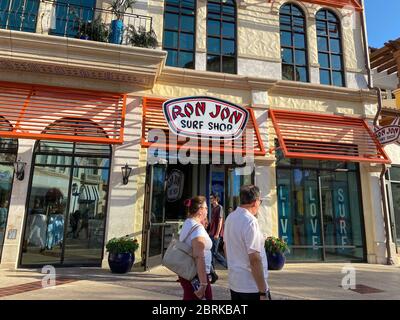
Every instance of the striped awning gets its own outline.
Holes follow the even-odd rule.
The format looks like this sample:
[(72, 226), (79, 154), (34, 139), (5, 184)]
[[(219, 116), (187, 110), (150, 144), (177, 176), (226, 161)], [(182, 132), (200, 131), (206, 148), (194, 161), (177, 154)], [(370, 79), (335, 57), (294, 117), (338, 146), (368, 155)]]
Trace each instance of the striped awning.
[(98, 186), (96, 185), (83, 185), (81, 189), (78, 201), (82, 203), (83, 202), (96, 202), (100, 199), (99, 195)]
[(279, 110), (270, 110), (270, 115), (279, 142), (279, 146), (282, 150), (285, 157), (290, 158), (360, 162), (381, 163), (392, 163), (365, 120), (351, 117), (301, 112), (294, 112)]
[[(126, 96), (121, 94), (35, 85), (20, 84), (4, 82), (0, 82), (0, 118), (5, 119), (12, 129), (0, 130), (0, 137), (46, 140), (55, 140), (81, 142), (113, 144), (121, 144), (123, 140), (123, 133), (126, 102)], [(5, 128), (5, 124), (0, 122), (1, 128)]]
[[(168, 150), (176, 150), (186, 144), (189, 138), (178, 139), (176, 135), (170, 132), (168, 124), (163, 114), (162, 105), (167, 99), (148, 98), (144, 96), (143, 101), (143, 112), (142, 133), (141, 146), (147, 148), (151, 146)], [(190, 142), (194, 142), (190, 147), (191, 150), (201, 151), (218, 152), (239, 153), (254, 152), (254, 155), (261, 156), (265, 155), (266, 153), (261, 137), (256, 119), (252, 108), (246, 108), (249, 112), (249, 118), (245, 129), (241, 137), (235, 140), (222, 139), (218, 142), (205, 139), (201, 140), (194, 138), (190, 138)], [(160, 130), (165, 134), (162, 136), (151, 137), (148, 133), (152, 130)]]

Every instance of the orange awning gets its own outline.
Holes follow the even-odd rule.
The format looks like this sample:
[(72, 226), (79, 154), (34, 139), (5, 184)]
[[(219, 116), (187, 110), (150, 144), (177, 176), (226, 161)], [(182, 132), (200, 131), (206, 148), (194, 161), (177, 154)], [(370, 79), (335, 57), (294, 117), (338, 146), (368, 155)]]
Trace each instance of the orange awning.
[[(362, 5), (361, 0), (304, 0), (302, 1), (323, 6), (329, 6), (333, 7), (342, 8), (346, 7), (349, 8), (353, 8), (358, 11), (360, 11), (363, 9)], [(271, 3), (275, 0), (268, 0), (269, 3)]]
[[(145, 97), (143, 99), (143, 113), (142, 134), (141, 147), (155, 147), (174, 150), (178, 149), (187, 142), (189, 138), (181, 138), (178, 140), (176, 136), (170, 132), (168, 125), (163, 113), (162, 106), (166, 99), (149, 98)], [(253, 110), (251, 108), (247, 108), (250, 116), (245, 130), (241, 137), (238, 141), (232, 140), (222, 140), (218, 144), (218, 148), (215, 147), (215, 142), (209, 141), (205, 144), (204, 142), (191, 137), (191, 141), (195, 141), (195, 142), (191, 149), (199, 151), (220, 152), (245, 153), (250, 151), (245, 148), (254, 150), (254, 155), (265, 155), (266, 153), (255, 117)], [(149, 131), (155, 129), (162, 130), (165, 134), (165, 140), (161, 137), (157, 137), (157, 141), (149, 141)], [(174, 137), (174, 143), (169, 143), (171, 142), (167, 139), (172, 136)]]
[(73, 141), (96, 143), (119, 144), (123, 143), (123, 133), (126, 102), (126, 96), (116, 93), (109, 93), (35, 85), (29, 85), (0, 82), (0, 116), (11, 125), (12, 129), (0, 130), (0, 137)]
[(290, 158), (297, 158), (321, 160), (328, 160), (379, 163), (392, 163), (371, 130), (365, 120), (351, 117), (332, 115), (326, 115), (302, 112), (293, 112), (278, 110), (270, 110), (270, 115), (279, 141), (279, 145), (283, 152), (285, 157)]

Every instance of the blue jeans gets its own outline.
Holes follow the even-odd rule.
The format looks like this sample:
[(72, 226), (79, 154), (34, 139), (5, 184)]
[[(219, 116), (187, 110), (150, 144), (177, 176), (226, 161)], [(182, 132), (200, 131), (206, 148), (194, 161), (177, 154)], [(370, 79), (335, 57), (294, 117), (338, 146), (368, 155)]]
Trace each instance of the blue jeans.
[(211, 250), (212, 254), (212, 261), (213, 267), (215, 263), (215, 259), (223, 266), (226, 268), (227, 268), (227, 263), (225, 257), (218, 252), (218, 251), (220, 240), (222, 238), (214, 239), (214, 237), (210, 237), (212, 241), (213, 245)]

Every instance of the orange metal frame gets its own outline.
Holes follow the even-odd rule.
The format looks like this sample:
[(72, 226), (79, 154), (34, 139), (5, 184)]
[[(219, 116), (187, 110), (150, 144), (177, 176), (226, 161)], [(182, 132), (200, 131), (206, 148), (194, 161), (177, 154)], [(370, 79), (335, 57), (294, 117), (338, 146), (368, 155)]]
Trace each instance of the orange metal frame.
[[(142, 129), (141, 146), (147, 148), (151, 146), (160, 148), (165, 149), (177, 150), (185, 146), (183, 142), (177, 145), (171, 145), (167, 143), (162, 143), (152, 142), (146, 141), (146, 117), (149, 107), (148, 107), (150, 103), (157, 104), (161, 111), (162, 105), (167, 99), (143, 97), (143, 114)], [(255, 117), (254, 112), (250, 107), (246, 107), (249, 112), (250, 118), (253, 124), (254, 132), (256, 139), (258, 143), (259, 150), (255, 150), (254, 154), (258, 156), (264, 156), (266, 152), (264, 145), (262, 141), (257, 122)], [(216, 150), (211, 147), (198, 146), (198, 144), (190, 148), (198, 151), (221, 152), (242, 153), (240, 154), (246, 153), (246, 150), (234, 148), (227, 147), (222, 145)], [(165, 128), (160, 130), (170, 130), (166, 121), (165, 122)]]
[[(127, 98), (124, 94), (87, 90), (73, 89), (51, 86), (21, 84), (19, 83), (0, 82), (0, 116), (4, 117), (13, 127), (13, 131), (0, 131), (0, 137), (34, 139), (42, 139), (77, 142), (116, 144), (122, 144), (123, 140)], [(59, 121), (67, 125), (52, 132), (51, 127)], [(102, 129), (104, 134), (99, 133), (96, 126)]]
[[(279, 142), (279, 146), (287, 158), (298, 158), (318, 160), (330, 160), (359, 162), (382, 163), (387, 164), (391, 163), (390, 159), (364, 119), (360, 119), (334, 115), (324, 115), (305, 112), (295, 112), (279, 110), (270, 110), (269, 113), (271, 119)], [(322, 133), (329, 124), (333, 129), (344, 128), (351, 128), (358, 136), (354, 138), (347, 138), (345, 143), (341, 142), (329, 141), (329, 138), (335, 138), (334, 134), (331, 132)], [(340, 151), (345, 151), (347, 144), (351, 150), (351, 146), (359, 147), (372, 153), (369, 154), (361, 154), (356, 156), (350, 154), (358, 153), (350, 150), (348, 155), (340, 154)], [(289, 150), (288, 143), (292, 144), (297, 141), (302, 150), (295, 152)], [(282, 122), (287, 120), (285, 133), (282, 132)], [(316, 128), (312, 136), (313, 128), (305, 128), (311, 125), (315, 127), (322, 126), (319, 131)], [(295, 126), (291, 129), (286, 129), (290, 126), (289, 121)], [(320, 141), (328, 138), (328, 142)], [(302, 137), (308, 138), (304, 141)]]

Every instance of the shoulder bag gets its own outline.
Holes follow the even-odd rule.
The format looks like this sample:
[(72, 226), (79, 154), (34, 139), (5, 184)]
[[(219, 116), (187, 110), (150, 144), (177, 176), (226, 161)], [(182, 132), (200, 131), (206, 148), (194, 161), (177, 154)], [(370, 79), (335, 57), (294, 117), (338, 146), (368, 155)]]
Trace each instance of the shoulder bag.
[(178, 239), (173, 239), (167, 249), (162, 260), (162, 264), (167, 268), (186, 280), (191, 281), (197, 274), (197, 270), (195, 261), (192, 254), (192, 247), (186, 244), (185, 241), (199, 225), (197, 224), (192, 227), (187, 236), (181, 241)]

